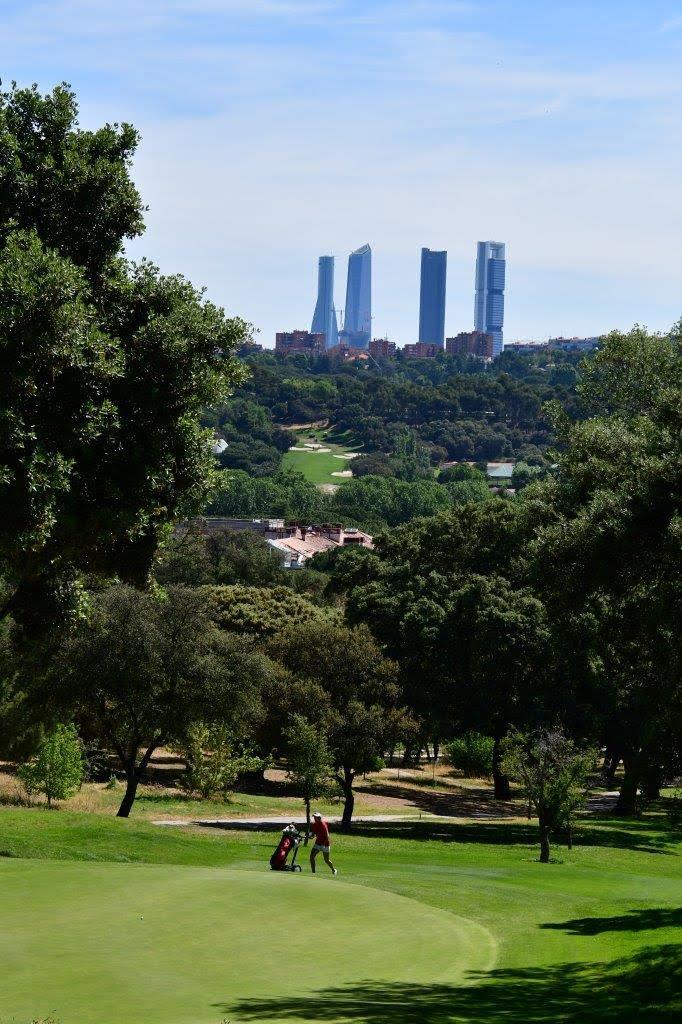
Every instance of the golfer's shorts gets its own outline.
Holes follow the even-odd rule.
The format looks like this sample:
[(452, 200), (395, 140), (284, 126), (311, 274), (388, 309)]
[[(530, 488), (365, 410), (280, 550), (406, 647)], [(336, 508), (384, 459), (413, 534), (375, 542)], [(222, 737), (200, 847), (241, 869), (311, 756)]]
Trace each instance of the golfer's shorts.
[(313, 851), (317, 852), (330, 853), (330, 845), (324, 845), (316, 843), (313, 847)]

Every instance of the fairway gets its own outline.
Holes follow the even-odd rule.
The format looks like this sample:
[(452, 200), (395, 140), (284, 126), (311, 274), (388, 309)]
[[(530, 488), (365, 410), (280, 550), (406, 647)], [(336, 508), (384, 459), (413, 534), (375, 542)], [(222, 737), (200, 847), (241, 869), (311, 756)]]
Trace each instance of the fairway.
[[(238, 870), (171, 866), (7, 860), (1, 862), (0, 956), (3, 964), (1, 1020), (21, 1021), (50, 1016), (62, 1024), (216, 1024), (226, 1018), (237, 1024), (240, 1018), (231, 1007), (262, 999), (308, 999), (322, 989), (363, 983), (461, 984), (469, 971), (487, 971), (495, 964), (495, 943), (487, 929), (465, 919), (405, 897), (328, 878)], [(258, 1018), (274, 1023), (286, 1019), (275, 1012)]]
[[(351, 437), (347, 439), (352, 446), (328, 441), (328, 431), (306, 431), (295, 433), (296, 446), (283, 455), (283, 465), (302, 473), (314, 485), (344, 485), (351, 477), (337, 474), (350, 472), (352, 459), (346, 458), (350, 453), (358, 451), (358, 446)], [(303, 450), (306, 443), (321, 445), (320, 449)]]

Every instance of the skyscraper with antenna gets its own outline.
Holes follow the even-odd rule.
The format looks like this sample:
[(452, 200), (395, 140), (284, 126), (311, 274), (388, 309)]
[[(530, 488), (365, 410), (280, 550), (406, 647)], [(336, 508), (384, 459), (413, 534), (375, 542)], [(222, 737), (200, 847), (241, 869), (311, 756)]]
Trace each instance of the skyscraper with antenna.
[(338, 343), (338, 330), (333, 296), (334, 290), (334, 256), (320, 256), (318, 263), (318, 287), (317, 300), (312, 320), (311, 333), (325, 334), (325, 349), (335, 347)]

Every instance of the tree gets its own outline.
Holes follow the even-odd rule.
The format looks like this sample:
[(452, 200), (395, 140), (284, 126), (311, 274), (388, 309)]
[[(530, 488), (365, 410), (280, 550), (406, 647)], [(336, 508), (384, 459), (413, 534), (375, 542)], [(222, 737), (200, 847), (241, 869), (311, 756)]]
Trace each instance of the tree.
[(203, 722), (194, 722), (189, 725), (183, 738), (174, 748), (185, 758), (186, 772), (180, 783), (182, 787), (192, 794), (204, 799), (217, 796), (226, 801), (240, 776), (246, 772), (259, 771), (267, 766), (268, 760), (261, 757), (247, 745), (236, 743), (228, 726), (223, 723), (208, 725)]
[(596, 770), (598, 755), (597, 749), (582, 751), (558, 729), (543, 729), (527, 735), (513, 729), (503, 743), (503, 768), (508, 775), (519, 780), (532, 808), (538, 816), (540, 835), (540, 863), (548, 863), (550, 858), (550, 833), (559, 828), (567, 829), (570, 845), (573, 820), (576, 810), (583, 804), (587, 794), (590, 776)]
[(449, 515), (416, 523), (380, 538), (374, 556), (364, 563), (355, 583), (351, 577), (347, 611), (353, 622), (366, 622), (391, 655), (398, 659), (408, 684), (405, 695), (414, 714), (425, 722), (436, 738), (455, 722), (462, 727), (483, 729), (494, 738), (493, 771), (496, 798), (509, 799), (509, 784), (500, 769), (500, 742), (511, 724), (524, 724), (529, 714), (541, 714), (550, 686), (552, 657), (551, 640), (543, 606), (515, 567), (529, 528), (523, 506), (497, 500), (458, 506)]
[(327, 796), (336, 789), (333, 773), (332, 759), (324, 729), (307, 720), (303, 715), (296, 713), (291, 716), (287, 729), (284, 733), (287, 753), (288, 775), (291, 782), (303, 799), (306, 811), (306, 832), (305, 845), (307, 845), (310, 834), (311, 802), (315, 799)]
[(336, 778), (344, 796), (342, 828), (350, 829), (355, 796), (353, 787), (357, 774), (376, 769), (380, 764), (388, 739), (387, 711), (398, 706), (400, 693), (397, 683), (397, 665), (385, 657), (365, 626), (350, 628), (332, 620), (288, 626), (272, 638), (268, 646), (269, 655), (312, 687), (313, 693), (321, 691), (325, 700), (311, 703), (310, 712), (326, 729)]
[(128, 817), (140, 782), (156, 748), (181, 740), (197, 722), (228, 727), (233, 735), (247, 737), (263, 713), (259, 695), (269, 675), (269, 662), (246, 641), (219, 631), (212, 622), (200, 591), (170, 587), (164, 600), (125, 586), (114, 586), (95, 598), (92, 614), (66, 642), (50, 674), (48, 693), (55, 701), (72, 708), (93, 724), (118, 756), (126, 776), (126, 790), (117, 816)]
[(202, 592), (213, 620), (221, 630), (241, 634), (247, 634), (258, 640), (263, 640), (279, 632), (285, 624), (308, 622), (321, 624), (335, 614), (313, 604), (303, 596), (286, 586), (268, 587), (258, 587), (236, 584), (231, 586), (202, 588)]
[(213, 462), (208, 437), (198, 424), (201, 407), (218, 400), (244, 375), (231, 355), (248, 330), (240, 319), (229, 319), (180, 276), (162, 277), (150, 263), (130, 264), (123, 256), (124, 241), (143, 232), (142, 203), (129, 175), (138, 137), (131, 125), (107, 125), (95, 132), (79, 129), (76, 96), (62, 85), (43, 97), (35, 88), (0, 92), (0, 326), (0, 571), (8, 587), (0, 612), (36, 633), (81, 606), (85, 575), (101, 574), (140, 584), (146, 581), (159, 539), (173, 519), (201, 510), (209, 491)]
[(28, 794), (42, 793), (46, 796), (48, 808), (52, 806), (53, 800), (66, 800), (80, 789), (84, 778), (84, 769), (82, 748), (74, 725), (59, 724), (44, 736), (34, 757), (18, 767), (17, 773)]
[(562, 657), (561, 673), (567, 680), (583, 674), (584, 701), (593, 708), (594, 727), (626, 767), (617, 809), (622, 813), (634, 813), (638, 789), (652, 769), (659, 771), (662, 752), (682, 746), (682, 720), (678, 712), (682, 695), (682, 668), (678, 638), (682, 609), (682, 591), (679, 580), (682, 503), (682, 330), (678, 324), (667, 338), (649, 335), (641, 328), (608, 336), (595, 358), (582, 366), (579, 399), (587, 418), (574, 424), (555, 409), (554, 420), (563, 444), (556, 478), (522, 493), (532, 492), (539, 530), (529, 549), (532, 583), (546, 606)]

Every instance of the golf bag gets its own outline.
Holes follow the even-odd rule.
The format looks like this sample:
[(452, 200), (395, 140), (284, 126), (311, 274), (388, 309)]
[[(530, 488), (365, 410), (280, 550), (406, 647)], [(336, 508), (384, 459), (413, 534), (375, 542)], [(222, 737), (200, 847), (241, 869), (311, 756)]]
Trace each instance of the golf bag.
[[(296, 859), (299, 847), (303, 837), (301, 833), (296, 829), (294, 825), (288, 825), (283, 829), (281, 838), (276, 849), (270, 859), (270, 866), (272, 870), (285, 871), (302, 871), (301, 866), (296, 863)], [(291, 863), (286, 863), (291, 853)]]

